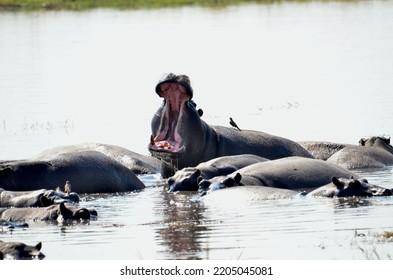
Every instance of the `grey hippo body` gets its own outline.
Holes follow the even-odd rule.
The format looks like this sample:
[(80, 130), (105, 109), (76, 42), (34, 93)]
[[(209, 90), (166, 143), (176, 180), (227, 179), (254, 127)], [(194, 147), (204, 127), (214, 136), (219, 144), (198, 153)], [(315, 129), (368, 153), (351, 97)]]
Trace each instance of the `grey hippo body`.
[(307, 150), (313, 157), (317, 159), (326, 160), (332, 156), (332, 155), (341, 150), (347, 147), (352, 147), (356, 145), (354, 145), (339, 143), (320, 141), (304, 141), (298, 143)]
[(355, 174), (339, 166), (322, 160), (299, 157), (288, 157), (254, 164), (238, 170), (226, 176), (221, 176), (215, 177), (209, 180), (203, 180), (199, 182), (199, 192), (203, 194), (212, 190), (241, 185), (251, 185), (264, 186), (296, 190), (312, 190), (322, 186), (331, 182), (331, 178), (335, 176), (345, 178), (357, 177)]
[(269, 159), (274, 159), (292, 156), (299, 156), (312, 158), (311, 154), (294, 141), (262, 132), (247, 130), (240, 131), (234, 128), (209, 125), (201, 119), (202, 111), (196, 109), (196, 104), (192, 101), (193, 93), (188, 76), (169, 74), (160, 81), (156, 87), (157, 94), (165, 100), (152, 119), (152, 137), (148, 147), (152, 155), (163, 160), (161, 171), (162, 176), (166, 178), (173, 176), (176, 170), (186, 167), (193, 167), (201, 163), (217, 157), (242, 154), (254, 154)]
[(380, 168), (384, 168), (393, 165), (393, 148), (390, 144), (390, 138), (378, 137), (372, 137), (367, 139), (361, 139), (359, 142), (359, 146), (347, 147), (339, 151), (331, 156), (327, 161), (337, 164), (345, 168), (354, 170), (357, 169)]
[(5, 242), (0, 240), (0, 260), (6, 259), (21, 260), (41, 259), (45, 258), (45, 256), (41, 251), (42, 245), (41, 241), (34, 246), (28, 245), (24, 243), (20, 242)]
[(251, 202), (255, 202), (267, 200), (288, 199), (292, 199), (298, 197), (321, 197), (328, 198), (361, 197), (392, 196), (392, 190), (368, 183), (366, 179), (359, 180), (333, 177), (331, 182), (308, 193), (293, 190), (262, 186), (240, 186), (229, 188), (225, 188), (218, 191), (209, 192), (208, 195), (203, 196), (201, 200), (206, 203), (210, 204), (219, 204), (222, 202), (233, 203), (237, 208), (241, 201)]
[(13, 222), (24, 221), (49, 221), (84, 220), (89, 220), (93, 216), (97, 216), (97, 211), (93, 209), (87, 209), (61, 203), (60, 204), (48, 206), (49, 207), (35, 207), (13, 208), (0, 208), (0, 218)]
[(83, 151), (64, 153), (58, 156), (48, 157), (42, 159), (38, 158), (34, 159), (11, 162), (0, 164), (0, 187), (10, 191), (28, 191), (40, 189), (55, 189), (59, 186), (63, 186), (67, 180), (71, 182), (73, 191), (80, 193), (104, 193), (125, 192), (143, 189), (145, 186), (132, 171), (111, 158), (97, 151)]
[(30, 160), (45, 161), (61, 158), (62, 155), (71, 153), (74, 154), (92, 151), (98, 152), (103, 154), (129, 169), (135, 174), (148, 174), (159, 173), (161, 163), (158, 159), (148, 155), (143, 155), (129, 150), (120, 146), (97, 143), (83, 143), (81, 144), (55, 147), (44, 151), (30, 158)]
[(79, 203), (79, 195), (73, 192), (67, 193), (61, 191), (53, 190), (48, 190), (44, 189), (33, 191), (7, 191), (1, 188), (0, 189), (0, 207), (44, 207), (63, 202), (70, 203)]
[(167, 180), (171, 192), (180, 191), (197, 191), (199, 186), (198, 187), (198, 182), (203, 179), (209, 179), (217, 176), (229, 174), (239, 169), (252, 164), (259, 162), (267, 161), (267, 159), (255, 155), (249, 154), (243, 154), (245, 155), (225, 156), (221, 157), (210, 160), (206, 162), (202, 162), (195, 167), (187, 167), (177, 171), (174, 175)]

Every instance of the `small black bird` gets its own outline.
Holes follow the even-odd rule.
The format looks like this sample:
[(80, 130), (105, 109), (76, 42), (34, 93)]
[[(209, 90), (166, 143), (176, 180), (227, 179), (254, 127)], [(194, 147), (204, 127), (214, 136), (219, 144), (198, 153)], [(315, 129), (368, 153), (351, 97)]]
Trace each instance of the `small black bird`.
[(235, 128), (237, 128), (240, 132), (241, 130), (231, 117), (230, 118), (230, 125), (234, 127)]

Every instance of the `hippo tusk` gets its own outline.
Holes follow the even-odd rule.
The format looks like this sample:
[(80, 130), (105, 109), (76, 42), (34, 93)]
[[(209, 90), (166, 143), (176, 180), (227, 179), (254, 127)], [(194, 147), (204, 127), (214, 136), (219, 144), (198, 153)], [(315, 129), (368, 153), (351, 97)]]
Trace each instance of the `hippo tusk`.
[(152, 145), (156, 144), (155, 143), (153, 135), (151, 135), (150, 140), (150, 144)]

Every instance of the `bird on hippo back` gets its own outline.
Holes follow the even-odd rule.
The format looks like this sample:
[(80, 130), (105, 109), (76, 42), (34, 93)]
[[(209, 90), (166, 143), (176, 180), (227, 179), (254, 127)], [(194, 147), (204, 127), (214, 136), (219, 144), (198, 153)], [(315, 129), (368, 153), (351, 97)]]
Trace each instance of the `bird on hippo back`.
[(270, 159), (275, 159), (293, 156), (312, 158), (311, 154), (294, 141), (262, 132), (250, 130), (239, 130), (229, 127), (209, 125), (201, 119), (202, 110), (196, 108), (196, 104), (192, 101), (193, 91), (189, 78), (185, 75), (177, 75), (170, 73), (160, 80), (155, 89), (157, 94), (164, 99), (162, 104), (153, 117), (151, 124), (152, 134), (148, 148), (152, 155), (162, 160), (161, 175), (165, 178), (173, 176), (176, 170), (186, 167), (193, 167), (204, 161), (223, 156), (243, 154), (253, 154)]

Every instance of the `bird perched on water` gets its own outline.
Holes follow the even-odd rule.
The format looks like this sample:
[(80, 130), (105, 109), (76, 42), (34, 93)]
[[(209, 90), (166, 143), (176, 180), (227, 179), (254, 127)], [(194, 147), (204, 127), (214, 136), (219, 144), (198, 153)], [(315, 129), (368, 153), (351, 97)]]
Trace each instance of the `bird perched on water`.
[(230, 125), (239, 130), (240, 132), (241, 130), (232, 118), (230, 116)]

